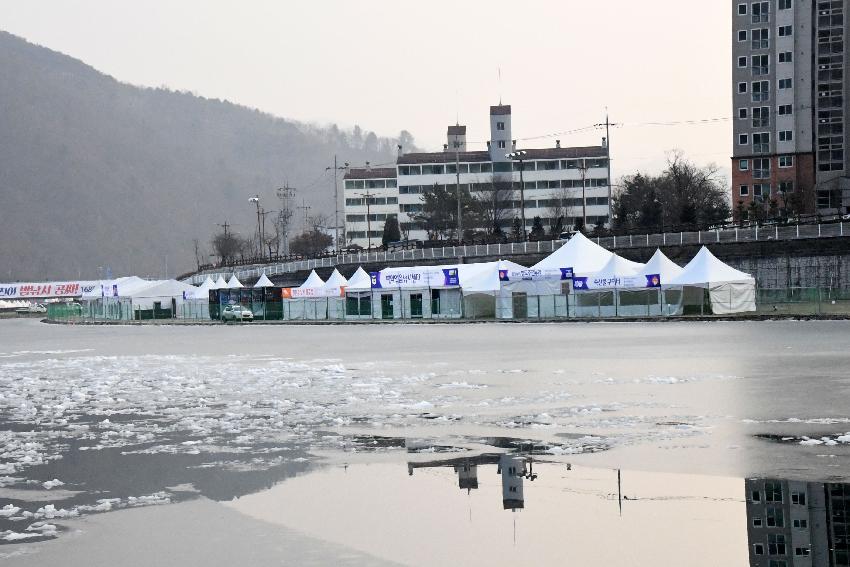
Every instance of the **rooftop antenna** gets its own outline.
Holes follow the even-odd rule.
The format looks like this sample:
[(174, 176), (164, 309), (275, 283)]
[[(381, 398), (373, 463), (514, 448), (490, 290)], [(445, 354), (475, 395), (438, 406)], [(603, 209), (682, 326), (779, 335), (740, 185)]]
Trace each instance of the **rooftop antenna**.
[(457, 87), (456, 90), (456, 125), (459, 125), (459, 93)]

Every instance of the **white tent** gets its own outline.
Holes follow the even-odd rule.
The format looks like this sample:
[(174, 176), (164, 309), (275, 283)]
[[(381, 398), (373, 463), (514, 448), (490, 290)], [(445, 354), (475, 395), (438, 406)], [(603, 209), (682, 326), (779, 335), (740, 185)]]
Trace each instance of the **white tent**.
[(228, 289), (237, 289), (242, 288), (244, 287), (234, 274), (233, 274), (230, 279), (227, 283), (226, 285)]
[(299, 287), (289, 290), (290, 295), (285, 295), (284, 308), (284, 319), (294, 320), (305, 319), (315, 320), (327, 318), (327, 302), (324, 292), (325, 282), (313, 269), (307, 279)]
[(135, 276), (130, 276), (109, 280), (101, 280), (94, 285), (91, 290), (82, 294), (81, 298), (84, 300), (99, 299), (105, 297), (115, 297), (117, 292), (117, 297), (123, 297), (131, 295), (136, 290), (146, 286), (152, 282)]
[[(633, 262), (613, 253), (601, 270), (576, 280), (575, 311), (576, 316), (610, 317), (626, 315), (631, 316), (649, 315), (650, 300), (645, 291), (647, 278), (638, 277), (639, 272), (644, 268), (644, 264)], [(653, 290), (651, 304), (658, 304), (658, 290)]]
[(671, 280), (679, 276), (684, 269), (672, 261), (658, 248), (649, 261), (645, 264), (643, 268), (638, 274), (642, 276), (659, 275), (662, 285)]
[(171, 307), (172, 303), (177, 304), (182, 304), (185, 299), (194, 299), (197, 288), (191, 285), (175, 280), (160, 280), (149, 282), (149, 285), (133, 289), (130, 293), (124, 296), (132, 299), (134, 309), (152, 309), (156, 302), (160, 303), (163, 309), (167, 309)]
[(348, 282), (344, 276), (335, 268), (334, 271), (325, 283), (322, 289), (323, 294), (326, 298), (327, 312), (327, 318), (332, 319), (343, 319), (345, 314), (345, 290)]
[(263, 273), (256, 283), (255, 283), (253, 287), (256, 288), (275, 287), (272, 281), (267, 277), (265, 273)]
[(346, 299), (345, 316), (346, 319), (370, 319), (373, 317), (372, 298), (372, 279), (370, 274), (364, 270), (361, 265), (356, 271), (348, 280), (345, 290)]
[(590, 240), (581, 233), (576, 233), (569, 241), (532, 267), (536, 269), (548, 269), (571, 268), (575, 274), (588, 274), (600, 271), (614, 254)]
[(360, 266), (348, 281), (346, 289), (346, 292), (354, 292), (371, 291), (371, 276)]
[(222, 275), (219, 275), (219, 276), (216, 281), (215, 280), (214, 287), (211, 289), (227, 289), (228, 285)]
[(203, 283), (194, 290), (194, 298), (201, 300), (208, 300), (209, 296), (209, 290), (214, 288), (213, 286), (215, 285), (212, 279), (208, 275)]
[(704, 245), (694, 258), (687, 264), (679, 275), (666, 282), (661, 281), (665, 288), (697, 288), (708, 289), (713, 314), (725, 314), (752, 311), (756, 311), (755, 294), (755, 281), (752, 276), (731, 267), (716, 258)]
[(299, 289), (319, 289), (323, 287), (325, 282), (322, 279), (313, 269), (310, 274), (306, 280), (299, 287)]

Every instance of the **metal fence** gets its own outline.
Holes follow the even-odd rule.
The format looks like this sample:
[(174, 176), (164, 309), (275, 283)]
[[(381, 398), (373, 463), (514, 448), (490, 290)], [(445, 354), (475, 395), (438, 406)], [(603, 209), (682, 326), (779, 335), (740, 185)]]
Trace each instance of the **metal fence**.
[[(342, 298), (335, 298), (249, 303), (242, 306), (251, 311), (255, 322), (296, 322), (384, 320), (388, 321), (445, 320), (539, 320), (691, 317), (696, 318), (708, 316), (731, 309), (733, 302), (731, 295), (727, 307), (723, 297), (698, 288), (687, 288), (683, 290), (612, 290), (536, 296), (518, 293), (493, 297), (481, 294), (454, 297), (390, 292), (363, 293)], [(58, 303), (48, 305), (48, 320), (63, 322), (138, 322), (209, 323), (220, 322), (221, 312), (218, 306), (202, 300), (185, 301), (176, 305), (176, 309), (135, 309), (130, 300), (118, 299), (106, 302), (99, 300), (83, 303)], [(736, 314), (743, 317), (758, 315), (809, 316), (850, 316), (850, 289), (804, 287), (756, 288), (756, 311)], [(239, 325), (246, 321), (232, 321)]]
[[(258, 278), (264, 273), (268, 276), (346, 265), (382, 264), (424, 261), (445, 260), (450, 263), (461, 257), (502, 257), (537, 254), (549, 254), (566, 243), (562, 240), (544, 240), (533, 242), (460, 245), (388, 252), (375, 250), (281, 263), (274, 263), (238, 268), (224, 268), (198, 273), (186, 279), (188, 283), (199, 284), (208, 276), (214, 279), (220, 276), (227, 278), (234, 273), (239, 280)], [(696, 245), (718, 243), (771, 241), (781, 241), (850, 236), (850, 226), (846, 227), (844, 222), (818, 224), (780, 225), (740, 228), (736, 227), (713, 230), (636, 235), (593, 237), (593, 241), (610, 250), (631, 248), (658, 247), (677, 245)]]

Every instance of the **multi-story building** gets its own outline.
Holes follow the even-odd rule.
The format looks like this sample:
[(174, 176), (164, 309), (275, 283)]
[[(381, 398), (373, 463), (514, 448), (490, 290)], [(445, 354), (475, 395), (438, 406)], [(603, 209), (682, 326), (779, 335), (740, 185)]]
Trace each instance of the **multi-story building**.
[(380, 243), (386, 218), (398, 216), (398, 193), (395, 168), (364, 168), (362, 169), (349, 169), (345, 174), (344, 188), (345, 206), (345, 226), (346, 242), (357, 244), (365, 248)]
[[(363, 218), (368, 213), (372, 219), (372, 245), (376, 244), (384, 225), (376, 215), (398, 215), (403, 238), (423, 240), (436, 236), (434, 228), (423, 226), (417, 215), (422, 209), (424, 193), (435, 187), (456, 191), (458, 182), (462, 191), (487, 202), (485, 226), (463, 227), (469, 230), (492, 231), (496, 227), (508, 234), (516, 219), (525, 218), (526, 232), (532, 228), (535, 217), (539, 217), (547, 230), (558, 226), (569, 229), (586, 216), (588, 228), (608, 225), (610, 216), (610, 166), (607, 141), (600, 146), (561, 148), (559, 140), (554, 148), (518, 149), (512, 134), (510, 105), (499, 105), (490, 107), (490, 138), (484, 151), (467, 151), (466, 127), (462, 125), (449, 126), (443, 152), (399, 154), (395, 169), (351, 169), (345, 174), (346, 242), (367, 246)], [(367, 213), (363, 193), (371, 183), (376, 196), (370, 198), (384, 199), (385, 208)], [(453, 227), (443, 227), (444, 236), (454, 236)], [(397, 198), (397, 205), (392, 211), (390, 202)]]
[(764, 0), (756, 2), (733, 0), (733, 111), (732, 206), (736, 216), (748, 216), (753, 200), (768, 209), (771, 200), (777, 201), (774, 207), (792, 209), (801, 213), (828, 213), (845, 212), (850, 204), (850, 180), (847, 176), (850, 156), (845, 147), (844, 130), (849, 108), (844, 94), (847, 89), (845, 0)]

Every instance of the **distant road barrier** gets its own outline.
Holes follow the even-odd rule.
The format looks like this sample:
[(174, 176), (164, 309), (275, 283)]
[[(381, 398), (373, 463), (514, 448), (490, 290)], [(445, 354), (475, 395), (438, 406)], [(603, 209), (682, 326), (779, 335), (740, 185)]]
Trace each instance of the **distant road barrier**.
[[(555, 239), (531, 242), (463, 245), (387, 252), (383, 251), (363, 251), (311, 259), (237, 267), (224, 267), (205, 270), (184, 278), (187, 283), (200, 284), (208, 275), (214, 279), (220, 275), (226, 278), (233, 273), (239, 280), (258, 278), (264, 273), (268, 276), (340, 266), (376, 263), (383, 264), (439, 260), (453, 261), (459, 258), (488, 257), (505, 257), (534, 254), (549, 254), (567, 242)], [(674, 232), (651, 234), (596, 237), (591, 239), (607, 249), (652, 248), (665, 246), (767, 241), (789, 241), (803, 239), (832, 238), (850, 236), (850, 223), (837, 223), (758, 226), (745, 228), (733, 227), (714, 230)]]

